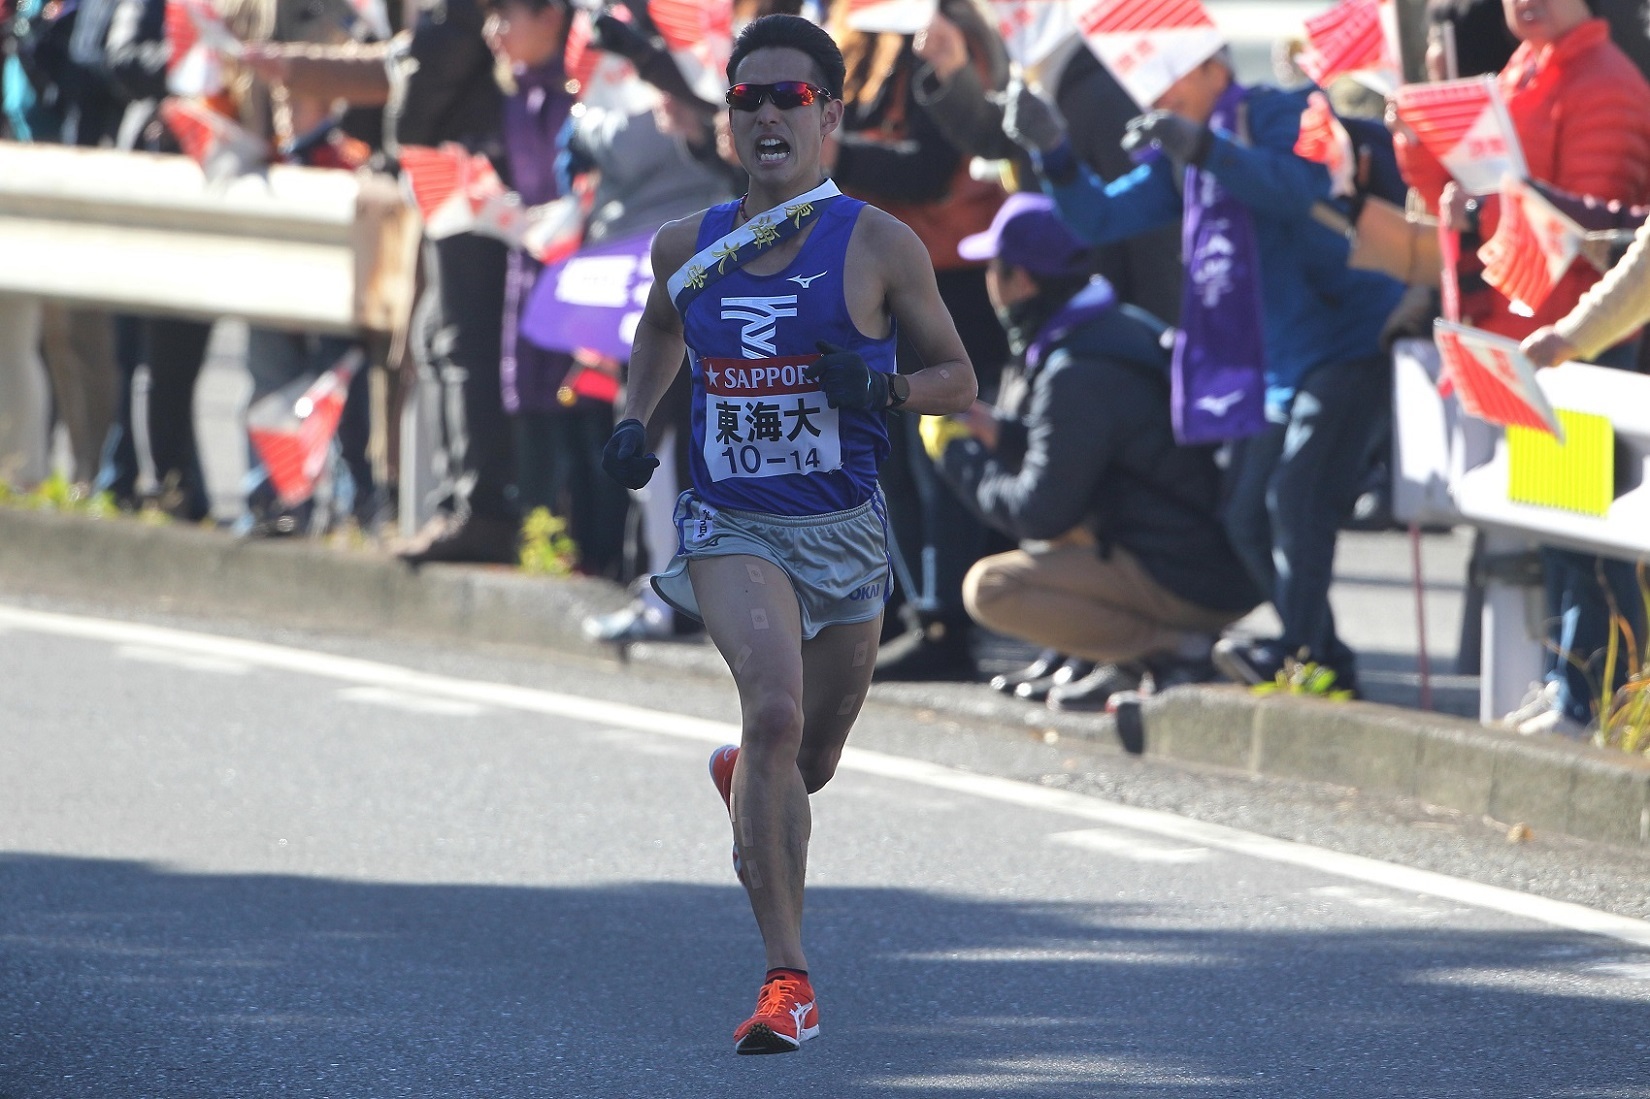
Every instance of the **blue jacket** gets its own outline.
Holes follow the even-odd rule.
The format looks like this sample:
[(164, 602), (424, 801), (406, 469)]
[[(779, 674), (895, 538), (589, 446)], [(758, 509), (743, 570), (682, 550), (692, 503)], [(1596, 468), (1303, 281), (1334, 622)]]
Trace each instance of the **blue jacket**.
[[(1286, 406), (1301, 378), (1319, 367), (1379, 356), (1378, 334), (1402, 294), (1402, 286), (1386, 276), (1347, 268), (1348, 241), (1311, 218), (1313, 203), (1329, 199), (1330, 181), (1326, 167), (1293, 154), (1308, 90), (1250, 89), (1247, 96), (1247, 145), (1230, 133), (1217, 130), (1203, 166), (1253, 213), (1259, 252), (1267, 362), (1268, 405)], [(1168, 157), (1159, 157), (1108, 184), (1081, 167), (1072, 181), (1047, 187), (1063, 217), (1077, 233), (1096, 245), (1114, 242), (1182, 219), (1182, 194)]]

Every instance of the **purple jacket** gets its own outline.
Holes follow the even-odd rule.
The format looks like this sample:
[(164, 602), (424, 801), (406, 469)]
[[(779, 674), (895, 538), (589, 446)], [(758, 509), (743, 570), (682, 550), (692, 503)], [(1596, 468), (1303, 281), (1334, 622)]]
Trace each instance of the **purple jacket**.
[[(511, 182), (525, 205), (536, 206), (561, 197), (555, 162), (561, 151), (561, 138), (575, 98), (565, 90), (566, 74), (559, 59), (516, 74), (517, 91), (505, 99), (503, 132)], [(541, 266), (520, 250), (511, 252), (507, 274), (500, 374), (504, 407), (511, 414), (559, 411), (557, 393), (572, 363), (567, 353), (544, 350), (518, 337), (520, 316)]]

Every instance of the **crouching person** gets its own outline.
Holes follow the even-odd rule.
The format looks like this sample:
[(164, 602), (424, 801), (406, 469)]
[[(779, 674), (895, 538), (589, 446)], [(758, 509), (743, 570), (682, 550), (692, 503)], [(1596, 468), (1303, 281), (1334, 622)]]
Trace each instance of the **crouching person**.
[(1171, 432), (1169, 364), (1159, 321), (1118, 302), (1106, 280), (1091, 276), (1088, 249), (1060, 220), (1047, 196), (1012, 195), (988, 230), (960, 242), (963, 257), (988, 261), (988, 291), (1021, 368), (1017, 382), (1005, 385), (1001, 408), (978, 403), (960, 417), (924, 420), (925, 441), (946, 479), (984, 520), (1018, 540), (1021, 548), (977, 561), (964, 581), (967, 611), (983, 626), (1098, 665), (1087, 677), (1051, 693), (1050, 704), (1061, 709), (1100, 709), (1117, 690), (1164, 688), (1214, 678), (1210, 649), (1221, 630), (1259, 604), (1263, 597), (1232, 548), (1219, 518), (1220, 477), (1210, 448), (1178, 446)]

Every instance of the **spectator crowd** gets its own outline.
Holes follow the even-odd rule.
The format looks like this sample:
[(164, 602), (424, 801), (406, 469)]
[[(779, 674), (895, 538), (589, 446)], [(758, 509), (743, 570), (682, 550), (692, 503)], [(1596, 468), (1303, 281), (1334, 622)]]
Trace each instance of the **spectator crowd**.
[[(1637, 237), (1600, 263), (1577, 257), (1532, 308), (1498, 277), (1490, 245), (1509, 212), (1499, 192), (1470, 189), (1381, 86), (1381, 64), (1334, 66), (1310, 40), (1279, 52), (1274, 84), (1247, 84), (1196, 0), (1181, 4), (1086, 3), (1098, 26), (1107, 7), (1160, 11), (1120, 22), (1110, 50), (1071, 29), (1032, 37), (1012, 17), (1040, 6), (999, 0), (938, 0), (914, 26), (863, 0), (621, 0), (602, 7), (555, 0), (223, 0), (0, 0), (6, 40), (2, 136), (8, 141), (192, 154), (218, 173), (233, 141), (246, 172), (267, 163), (408, 176), (418, 150), (486, 161), (519, 212), (572, 219), (566, 248), (549, 251), (480, 223), (425, 234), (405, 340), (249, 330), (250, 407), (285, 400), (340, 363), (347, 394), (332, 451), (327, 499), (282, 490), (252, 443), (237, 535), (270, 538), (357, 524), (407, 562), (516, 562), (524, 517), (540, 507), (565, 520), (579, 572), (634, 586), (632, 606), (584, 624), (592, 638), (625, 643), (695, 634), (644, 581), (675, 552), (674, 504), (689, 469), (689, 393), (685, 371), (648, 428), (663, 467), (647, 488), (627, 493), (599, 470), (626, 369), (622, 347), (534, 336), (557, 325), (545, 271), (584, 251), (622, 251), (672, 220), (741, 194), (744, 178), (728, 142), (722, 65), (736, 29), (770, 11), (805, 15), (829, 29), (845, 55), (844, 116), (823, 157), (839, 188), (904, 220), (921, 239), (980, 382), (981, 400), (956, 418), (889, 415), (891, 453), (881, 472), (898, 592), (886, 618), (878, 680), (978, 679), (982, 630), (1040, 649), (1035, 661), (992, 686), (1061, 710), (1101, 710), (1120, 695), (1218, 679), (1260, 685), (1308, 661), (1332, 672), (1336, 690), (1358, 692), (1357, 656), (1338, 634), (1329, 596), (1338, 533), (1354, 516), (1379, 523), (1389, 474), (1394, 340), (1430, 340), (1437, 316), (1518, 342), (1538, 369), (1575, 361), (1643, 372), (1640, 324), (1650, 318), (1644, 216), (1650, 201), (1650, 87), (1590, 0), (1429, 0), (1425, 68), (1429, 82), (1489, 76), (1524, 160), (1524, 182), (1582, 227)], [(213, 326), (207, 319), (129, 316), (10, 293), (0, 296), (0, 481), (26, 491), (49, 476), (57, 424), (67, 440), (65, 477), (129, 510), (154, 506), (188, 522), (210, 518), (192, 397)], [(1552, 547), (1541, 550), (1550, 654), (1545, 677), (1507, 722), (1518, 731), (1584, 735), (1604, 685), (1601, 659), (1615, 615), (1646, 636), (1633, 564)], [(422, 399), (436, 421), (427, 521), (397, 539), (401, 405)], [(1396, 269), (1353, 256), (1383, 203), (1426, 245)], [(1268, 602), (1282, 627), (1276, 638), (1236, 636), (1228, 627)], [(180, 104), (219, 127), (208, 157), (180, 128)], [(922, 368), (914, 348), (900, 343), (899, 371)]]

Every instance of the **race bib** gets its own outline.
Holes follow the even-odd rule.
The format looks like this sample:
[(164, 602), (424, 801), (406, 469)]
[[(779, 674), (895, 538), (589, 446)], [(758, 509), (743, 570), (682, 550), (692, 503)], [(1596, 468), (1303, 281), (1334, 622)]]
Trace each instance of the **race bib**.
[(713, 480), (830, 472), (841, 468), (841, 450), (837, 409), (830, 408), (820, 387), (804, 378), (804, 370), (817, 356), (763, 358), (704, 358), (702, 362), (705, 408), (703, 458)]

